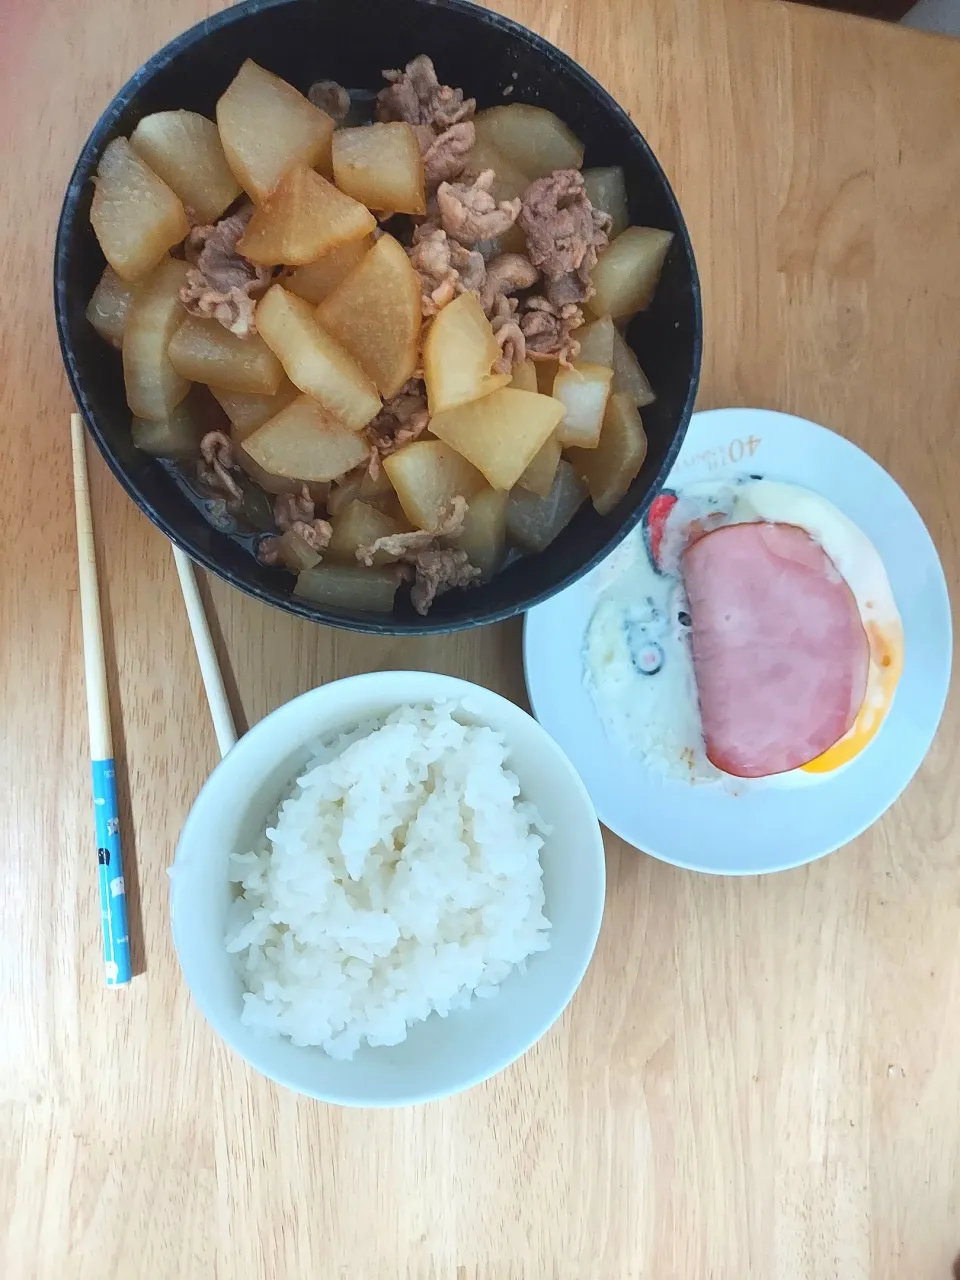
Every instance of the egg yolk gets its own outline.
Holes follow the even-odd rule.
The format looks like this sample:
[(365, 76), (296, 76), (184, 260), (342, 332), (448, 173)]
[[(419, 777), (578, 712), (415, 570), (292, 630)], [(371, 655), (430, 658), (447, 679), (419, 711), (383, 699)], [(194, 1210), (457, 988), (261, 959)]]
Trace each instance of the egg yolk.
[(866, 692), (856, 719), (847, 734), (820, 756), (800, 767), (806, 772), (822, 774), (834, 771), (860, 754), (877, 733), (890, 708), (903, 669), (903, 634), (899, 623), (886, 622), (883, 626), (871, 621), (865, 625), (870, 652)]

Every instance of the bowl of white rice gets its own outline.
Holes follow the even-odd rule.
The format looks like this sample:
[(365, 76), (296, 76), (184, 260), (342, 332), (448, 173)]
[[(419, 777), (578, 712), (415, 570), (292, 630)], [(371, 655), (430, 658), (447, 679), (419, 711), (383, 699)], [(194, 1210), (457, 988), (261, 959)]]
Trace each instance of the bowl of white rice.
[(190, 992), (215, 1031), (258, 1071), (297, 1092), (344, 1106), (395, 1106), (446, 1097), (486, 1079), (519, 1058), (560, 1016), (579, 985), (595, 948), (603, 909), (606, 870), (599, 824), (581, 779), (556, 743), (526, 712), (488, 689), (430, 672), (375, 672), (324, 685), (279, 708), (248, 732), (211, 775), (186, 820), (171, 873), (171, 912), (175, 945)]

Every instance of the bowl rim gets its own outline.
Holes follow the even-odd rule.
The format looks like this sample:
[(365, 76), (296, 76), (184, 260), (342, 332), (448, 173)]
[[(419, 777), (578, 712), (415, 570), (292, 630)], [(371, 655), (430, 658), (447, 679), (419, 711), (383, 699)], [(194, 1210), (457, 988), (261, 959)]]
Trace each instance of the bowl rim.
[(132, 74), (104, 108), (85, 141), (68, 182), (58, 220), (54, 251), (53, 289), (58, 340), (70, 387), (84, 422), (107, 465), (135, 505), (172, 542), (206, 570), (251, 598), (306, 620), (352, 632), (385, 635), (414, 635), (447, 634), (500, 622), (521, 615), (573, 584), (608, 556), (637, 525), (664, 484), (683, 442), (696, 401), (702, 364), (703, 328), (701, 287), (690, 235), (675, 193), (653, 149), (623, 106), (573, 57), (519, 22), (465, 0), (407, 0), (418, 7), (451, 9), (471, 21), (484, 23), (562, 64), (564, 73), (591, 93), (606, 112), (614, 114), (631, 130), (657, 176), (676, 223), (676, 237), (689, 267), (693, 320), (692, 375), (674, 434), (660, 468), (644, 497), (592, 556), (555, 583), (538, 591), (523, 602), (483, 609), (469, 617), (401, 622), (391, 615), (341, 617), (290, 593), (285, 596), (242, 579), (237, 573), (219, 563), (196, 540), (175, 528), (140, 491), (116, 456), (100, 426), (85, 391), (78, 363), (69, 341), (67, 317), (66, 244), (76, 219), (79, 195), (93, 172), (94, 163), (114, 130), (117, 118), (146, 81), (183, 51), (254, 13), (299, 4), (304, 0), (245, 0), (193, 25), (164, 45)]
[[(495, 1076), (520, 1059), (560, 1019), (580, 987), (596, 951), (606, 900), (606, 863), (603, 833), (591, 798), (575, 767), (550, 733), (523, 707), (487, 687), (458, 677), (429, 671), (391, 669), (348, 676), (313, 688), (280, 705), (253, 726), (215, 767), (192, 804), (181, 831), (169, 875), (170, 928), (181, 976), (193, 1002), (213, 1031), (238, 1057), (259, 1074), (292, 1091), (332, 1105), (377, 1109), (418, 1104), (453, 1097)], [(260, 739), (275, 730), (277, 720), (293, 719), (306, 703), (321, 706), (332, 690), (357, 692), (358, 697), (382, 686), (385, 703), (395, 699), (397, 707), (413, 702), (456, 701), (472, 698), (504, 708), (506, 714), (527, 721), (556, 768), (565, 773), (565, 786), (576, 792), (584, 811), (591, 819), (595, 837), (580, 859), (595, 888), (595, 910), (586, 927), (584, 951), (564, 1000), (536, 1016), (523, 1046), (494, 1065), (465, 1076), (455, 1088), (424, 1088), (373, 1101), (347, 1092), (306, 1088), (279, 1070), (270, 1070), (247, 1055), (232, 1036), (237, 1019), (224, 1015), (208, 997), (205, 987), (194, 987), (196, 961), (185, 960), (187, 949), (179, 932), (176, 900), (182, 881), (176, 874), (179, 860), (194, 861), (198, 844), (192, 830), (203, 822), (202, 808), (215, 802), (217, 786), (242, 757), (258, 752)], [(410, 679), (429, 685), (429, 690), (406, 698), (389, 695), (398, 682)], [(476, 718), (483, 720), (482, 708)]]

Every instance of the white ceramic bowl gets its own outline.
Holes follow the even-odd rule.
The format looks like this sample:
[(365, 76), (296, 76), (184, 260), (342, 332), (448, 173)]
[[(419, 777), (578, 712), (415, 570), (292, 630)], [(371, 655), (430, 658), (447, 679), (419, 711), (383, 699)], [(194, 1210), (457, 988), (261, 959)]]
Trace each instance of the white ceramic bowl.
[[(324, 685), (279, 708), (249, 731), (214, 771), (187, 817), (171, 872), (171, 911), (174, 940), (184, 975), (200, 1010), (223, 1039), (258, 1071), (293, 1090), (328, 1102), (373, 1107), (408, 1104), (452, 1095), (493, 1075), (522, 1055), (557, 1020), (578, 987), (593, 953), (601, 921), (605, 887), (605, 862), (600, 828), (585, 787), (564, 753), (538, 723), (514, 704), (478, 685), (430, 672), (375, 672)], [(406, 704), (447, 700), (461, 701), (466, 718), (502, 731), (510, 749), (509, 765), (519, 777), (524, 798), (532, 800), (552, 829), (541, 854), (547, 918), (552, 922), (550, 949), (530, 957), (525, 972), (511, 974), (495, 998), (480, 1000), (444, 1019), (436, 1015), (410, 1029), (407, 1039), (396, 1047), (361, 1048), (350, 1063), (332, 1060), (319, 1048), (298, 1048), (286, 1039), (264, 1037), (241, 1023), (242, 986), (223, 944), (232, 889), (226, 873), (230, 851), (249, 848), (306, 760), (310, 742)]]

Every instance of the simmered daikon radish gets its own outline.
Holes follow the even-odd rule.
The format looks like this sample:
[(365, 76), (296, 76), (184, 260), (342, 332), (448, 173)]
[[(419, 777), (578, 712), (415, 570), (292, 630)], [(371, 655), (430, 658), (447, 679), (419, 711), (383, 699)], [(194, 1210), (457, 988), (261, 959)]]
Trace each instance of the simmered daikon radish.
[(279, 361), (259, 335), (241, 339), (215, 320), (190, 315), (186, 317), (169, 342), (169, 358), (174, 367), (183, 377), (225, 390), (270, 396), (278, 391), (284, 375)]
[[(342, 561), (351, 564), (357, 564), (357, 551), (362, 548), (369, 548), (380, 538), (400, 533), (404, 527), (398, 520), (359, 500), (353, 500), (332, 517), (333, 534), (325, 553), (329, 559)], [(378, 549), (371, 563), (378, 566), (393, 563), (399, 558), (395, 555)]]
[(500, 358), (502, 352), (476, 293), (463, 293), (443, 308), (431, 324), (423, 344), (423, 360), (429, 408), (433, 414), (484, 396), (509, 383), (512, 375), (491, 373), (492, 367)]
[(121, 279), (109, 264), (105, 269), (87, 307), (86, 316), (100, 336), (117, 348), (121, 347), (128, 312), (135, 293), (136, 285)]
[(352, 610), (388, 612), (392, 610), (397, 589), (401, 581), (400, 573), (395, 568), (369, 568), (332, 564), (323, 564), (300, 573), (294, 591), (295, 595), (322, 605)]
[(187, 110), (172, 110), (149, 115), (140, 120), (130, 139), (131, 145), (149, 166), (166, 182), (186, 207), (192, 209), (198, 223), (214, 223), (240, 194), (241, 188), (226, 161), (216, 124), (202, 115)]
[(478, 132), (476, 142), (469, 155), (466, 173), (469, 178), (487, 170), (493, 170), (494, 176), (490, 191), (492, 198), (498, 203), (522, 197), (531, 181), (530, 177), (513, 163), (506, 155)]
[[(530, 183), (530, 178), (513, 164), (503, 153), (478, 136), (475, 144), (469, 155), (467, 168), (463, 180), (468, 181), (482, 172), (492, 169), (494, 177), (490, 190), (491, 197), (498, 203), (509, 201), (522, 197)], [(479, 243), (476, 247), (488, 261), (504, 253), (526, 253), (526, 240), (518, 224), (514, 223), (501, 236)]]
[(563, 415), (563, 405), (552, 397), (505, 387), (477, 400), (434, 415), (429, 423), (432, 433), (456, 450), (482, 472), (492, 487), (506, 491), (513, 487), (558, 425)]
[(614, 320), (626, 318), (649, 305), (653, 298), (665, 259), (673, 239), (673, 233), (654, 228), (633, 226), (628, 228), (604, 250), (590, 276), (596, 292), (587, 303), (595, 315), (610, 315)]
[(254, 214), (237, 246), (238, 251), (255, 263), (266, 266), (307, 264), (347, 242), (365, 239), (376, 226), (376, 220), (366, 207), (341, 192), (331, 183), (311, 169), (298, 165), (284, 176), (273, 191), (264, 197), (261, 206)]
[(629, 226), (629, 217), (624, 170), (619, 166), (585, 169), (583, 174), (586, 193), (593, 206), (610, 215), (613, 223), (610, 233), (610, 240), (618, 236)]
[(614, 329), (613, 368), (614, 374), (612, 386), (612, 393), (625, 392), (629, 394), (638, 408), (642, 408), (654, 401), (656, 396), (635, 354), (618, 330)]
[(331, 176), (330, 150), (334, 121), (285, 81), (247, 59), (217, 104), (216, 117), (226, 161), (243, 188), (258, 204), (296, 164), (318, 169), (327, 176)]
[(647, 441), (640, 414), (630, 395), (622, 392), (611, 396), (598, 445), (595, 449), (570, 449), (566, 455), (576, 471), (586, 482), (595, 508), (602, 515), (608, 514), (624, 496), (638, 473), (646, 455)]
[(477, 114), (475, 121), (477, 138), (500, 151), (531, 180), (546, 176), (558, 169), (579, 169), (582, 165), (584, 149), (582, 144), (558, 116), (541, 107), (518, 103), (490, 108)]
[(167, 417), (156, 420), (134, 417), (131, 424), (131, 432), (134, 444), (140, 449), (155, 456), (176, 459), (185, 459), (198, 456), (200, 441), (207, 432), (224, 428), (223, 415), (205, 387), (195, 386), (181, 402), (173, 408)]
[(542, 497), (549, 496), (560, 459), (562, 448), (555, 431), (548, 439), (517, 481), (518, 486)]
[(514, 368), (510, 385), (515, 389), (527, 391), (535, 393), (539, 390), (536, 363), (531, 359), (527, 358), (518, 366)]
[[(234, 458), (238, 466), (267, 494), (274, 495), (289, 493), (299, 494), (305, 484), (317, 505), (321, 508), (325, 502), (329, 485), (325, 482), (310, 482), (297, 478), (283, 477), (270, 473), (262, 467), (241, 447), (246, 437), (242, 438), (235, 428), (231, 427), (230, 436), (235, 445)], [(265, 527), (269, 529), (273, 527), (272, 513), (271, 519)]]
[(576, 330), (576, 338), (580, 345), (577, 361), (578, 366), (582, 363), (590, 363), (612, 368), (615, 336), (616, 330), (612, 320), (608, 315), (583, 326)]
[(414, 528), (434, 531), (439, 528), (455, 497), (460, 496), (468, 500), (486, 486), (481, 473), (454, 450), (438, 440), (414, 442), (383, 460), (383, 465), (396, 491), (404, 513)]
[(511, 492), (507, 515), (508, 532), (513, 540), (531, 552), (542, 552), (570, 522), (588, 496), (587, 488), (568, 461), (560, 460), (550, 493), (546, 498), (539, 497), (524, 489), (516, 488)]
[(344, 475), (331, 485), (327, 502), (327, 510), (330, 517), (336, 516), (352, 502), (361, 498), (362, 479), (365, 468), (353, 471)]
[(183, 240), (190, 228), (182, 203), (173, 191), (141, 158), (125, 138), (119, 137), (107, 144), (99, 162), (90, 211), (91, 224), (107, 260), (121, 278), (128, 281), (140, 279), (159, 263), (171, 247)]
[(275, 283), (257, 306), (256, 318), (259, 333), (279, 358), (289, 378), (300, 390), (313, 397), (350, 430), (360, 431), (377, 413), (382, 405), (375, 386), (344, 348), (318, 325), (312, 306)]
[(166, 258), (140, 285), (127, 314), (123, 345), (123, 366), (127, 403), (134, 416), (161, 421), (167, 419), (176, 405), (185, 398), (190, 388), (190, 381), (175, 370), (168, 356), (169, 341), (186, 315), (179, 299), (179, 290), (185, 284), (188, 267), (184, 261)]
[(314, 400), (303, 394), (243, 441), (243, 451), (270, 475), (312, 481), (330, 481), (342, 476), (367, 459), (367, 446), (360, 436), (346, 429)]
[(391, 235), (383, 235), (336, 290), (319, 305), (317, 312), (318, 323), (341, 344), (376, 385), (385, 400), (396, 395), (413, 374), (418, 363), (421, 320), (421, 282), (404, 248)]
[(216, 387), (211, 388), (212, 393), (225, 412), (232, 426), (231, 436), (241, 441), (288, 405), (299, 394), (298, 389), (284, 377), (278, 392), (270, 395), (232, 391)]
[(426, 209), (423, 165), (415, 131), (409, 123), (389, 122), (336, 130), (332, 140), (332, 161), (335, 182), (341, 190), (370, 208), (391, 213), (423, 214)]
[(462, 532), (452, 540), (454, 545), (467, 553), (469, 563), (481, 571), (485, 580), (491, 578), (500, 566), (504, 556), (506, 537), (507, 508), (509, 497), (508, 493), (487, 488), (474, 495), (468, 505)]
[(359, 497), (363, 502), (381, 509), (390, 514), (400, 510), (397, 495), (389, 476), (385, 469), (380, 467), (375, 478), (366, 467), (362, 474), (359, 491)]
[(372, 239), (365, 237), (358, 240), (352, 240), (329, 250), (315, 261), (296, 268), (284, 281), (284, 288), (316, 306), (333, 292), (359, 263), (372, 245)]
[(599, 440), (613, 375), (611, 367), (578, 361), (575, 368), (559, 370), (554, 382), (553, 395), (563, 406), (563, 416), (556, 433), (562, 446), (596, 447)]
[(296, 573), (312, 569), (321, 563), (322, 555), (292, 528), (282, 534), (278, 541), (278, 552), (281, 563), (287, 568)]

